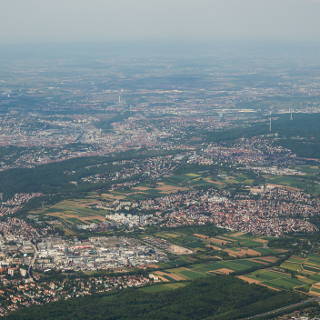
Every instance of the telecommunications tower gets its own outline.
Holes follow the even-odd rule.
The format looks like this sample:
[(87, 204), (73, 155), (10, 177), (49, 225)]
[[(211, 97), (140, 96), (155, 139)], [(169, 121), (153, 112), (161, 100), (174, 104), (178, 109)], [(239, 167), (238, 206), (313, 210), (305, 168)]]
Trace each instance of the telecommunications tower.
[(269, 118), (269, 131), (271, 134), (272, 130), (272, 111), (270, 111)]

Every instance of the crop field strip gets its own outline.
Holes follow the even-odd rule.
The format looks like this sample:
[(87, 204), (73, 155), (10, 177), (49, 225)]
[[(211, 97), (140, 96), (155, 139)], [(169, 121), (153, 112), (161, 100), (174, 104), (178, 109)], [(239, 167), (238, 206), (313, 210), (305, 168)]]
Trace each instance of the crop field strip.
[(312, 295), (319, 295), (320, 283), (320, 256), (315, 255), (311, 255), (304, 258), (303, 257), (293, 256), (288, 259), (277, 268), (269, 268), (256, 271), (246, 275), (247, 281), (250, 282), (250, 279), (260, 282), (261, 285), (267, 285), (277, 289), (292, 290), (296, 290), (300, 291), (302, 289)]
[[(207, 243), (214, 243), (212, 250), (216, 255), (216, 261), (194, 262), (185, 267), (169, 268), (162, 270), (166, 275), (166, 280), (175, 281), (184, 281), (198, 279), (198, 278), (219, 275), (234, 275), (245, 282), (252, 283), (263, 286), (276, 291), (286, 290), (291, 291), (305, 292), (312, 295), (320, 296), (320, 256), (316, 255), (310, 255), (306, 257), (293, 256), (277, 265), (280, 258), (287, 254), (287, 250), (276, 248), (268, 248), (268, 238), (256, 237), (247, 234), (230, 232), (213, 236), (200, 233), (187, 234), (173, 231), (174, 232), (158, 232), (156, 236), (164, 238), (171, 242), (178, 243), (188, 249), (193, 242), (192, 238), (202, 242), (207, 250), (211, 249)], [(196, 259), (199, 258), (201, 249), (192, 256)], [(227, 253), (228, 257), (219, 256), (219, 252)], [(253, 269), (257, 271), (246, 273)], [(252, 253), (253, 257), (249, 257)]]
[[(192, 264), (187, 267), (170, 268), (165, 270), (159, 271), (154, 272), (155, 275), (162, 277), (164, 276), (166, 279), (171, 278), (172, 281), (187, 280), (191, 280), (216, 274), (231, 274), (237, 272), (244, 272), (253, 268), (261, 268), (261, 262), (256, 262), (251, 258), (249, 259), (239, 259), (231, 260), (215, 261), (203, 263), (198, 263)], [(181, 279), (178, 278), (181, 277)]]
[[(238, 277), (244, 281), (257, 284), (278, 290), (298, 290), (302, 288), (312, 294), (319, 295), (319, 288), (314, 285), (320, 281), (320, 257), (315, 255), (304, 258), (294, 256), (288, 259), (280, 265), (282, 272), (269, 267), (278, 261), (278, 256), (288, 251), (268, 247), (268, 239), (256, 237), (239, 232), (228, 232), (223, 234), (209, 235), (198, 233), (190, 233), (171, 231), (160, 231), (154, 235), (166, 240), (173, 244), (190, 249), (194, 252), (190, 257), (182, 256), (178, 259), (189, 266), (182, 268), (168, 268), (154, 273), (162, 281), (170, 283), (197, 279), (203, 277), (227, 274), (242, 273)], [(81, 200), (65, 200), (45, 210), (43, 214), (54, 216), (69, 224), (91, 223), (103, 221), (105, 211), (94, 209), (90, 207), (102, 198), (110, 201), (119, 200), (128, 200), (132, 197), (138, 197), (145, 198), (149, 195), (174, 193), (192, 188), (192, 184), (202, 179), (199, 173), (187, 173), (178, 179), (168, 179), (153, 186), (137, 186), (127, 191), (115, 191), (108, 194), (97, 195), (93, 194)], [(246, 270), (259, 269), (246, 275)], [(297, 273), (295, 277), (291, 276), (291, 272)], [(202, 263), (202, 259), (210, 260)], [(188, 180), (188, 184), (181, 187)]]

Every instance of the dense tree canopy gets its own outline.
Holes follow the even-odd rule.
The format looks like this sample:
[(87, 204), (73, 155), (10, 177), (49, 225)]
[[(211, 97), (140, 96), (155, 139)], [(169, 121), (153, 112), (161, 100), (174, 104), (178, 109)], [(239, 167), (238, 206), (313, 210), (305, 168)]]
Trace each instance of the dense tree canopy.
[(251, 315), (271, 310), (301, 300), (298, 295), (285, 292), (276, 292), (259, 286), (246, 284), (242, 281), (231, 277), (217, 276), (202, 279), (192, 282), (184, 287), (176, 289), (164, 290), (152, 290), (152, 286), (148, 290), (136, 289), (128, 289), (112, 294), (86, 297), (54, 303), (48, 305), (32, 307), (7, 316), (6, 320), (96, 320), (139, 320), (163, 320), (167, 319), (192, 320), (202, 319), (223, 320), (239, 319), (239, 317)]

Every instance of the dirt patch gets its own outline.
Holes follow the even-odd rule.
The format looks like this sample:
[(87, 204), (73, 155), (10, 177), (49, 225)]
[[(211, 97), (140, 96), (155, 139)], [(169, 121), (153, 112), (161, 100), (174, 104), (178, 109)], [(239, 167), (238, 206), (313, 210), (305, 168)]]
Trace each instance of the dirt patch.
[(303, 262), (307, 259), (297, 256), (292, 256), (293, 259), (298, 260)]
[(264, 265), (269, 265), (269, 263), (265, 261), (261, 261), (256, 259), (250, 259), (250, 261)]
[(204, 178), (205, 181), (213, 184), (221, 185), (221, 186), (225, 185), (223, 182), (215, 180), (213, 180), (209, 178)]
[(210, 237), (205, 235), (199, 234), (195, 234), (197, 233), (193, 234), (194, 236), (199, 238), (202, 239), (207, 239)]
[(291, 191), (301, 191), (301, 189), (299, 188), (291, 187), (286, 185), (276, 184), (267, 184), (266, 187), (270, 189), (279, 188), (285, 189)]
[(303, 159), (311, 161), (316, 161), (320, 162), (320, 159), (316, 158), (301, 158)]
[(207, 246), (206, 244), (206, 247), (217, 251), (221, 251), (222, 249), (219, 247), (212, 245), (208, 244)]
[(242, 232), (235, 232), (237, 233), (233, 233), (228, 236), (233, 237), (235, 237), (236, 238), (244, 235), (246, 233)]
[(268, 257), (262, 257), (258, 259), (268, 262), (273, 263), (274, 263), (278, 261), (278, 258), (270, 256), (266, 256)]
[(228, 241), (229, 242), (234, 242), (238, 240), (227, 238), (229, 237), (221, 236), (217, 236), (217, 238)]
[(101, 197), (104, 198), (114, 199), (117, 200), (121, 200), (126, 198), (126, 195), (122, 195), (108, 194), (102, 194)]
[(306, 266), (309, 266), (313, 268), (318, 269), (320, 273), (319, 264), (319, 263), (309, 261), (306, 261), (302, 263)]
[(262, 283), (260, 285), (275, 291), (282, 291), (280, 289), (276, 288), (273, 287)]
[(156, 271), (155, 273), (154, 271), (154, 275), (158, 276), (159, 278), (164, 279), (166, 279), (162, 281), (170, 281), (165, 277), (169, 277), (173, 279), (173, 280), (180, 281), (188, 280), (187, 278), (181, 275), (173, 273), (168, 273), (160, 271)]
[(176, 245), (170, 245), (168, 249), (171, 253), (179, 255), (190, 254), (194, 253), (193, 252), (192, 250)]
[(247, 249), (247, 254), (253, 256), (260, 256), (263, 255), (259, 252), (255, 250), (251, 249)]
[(209, 271), (210, 272), (218, 274), (228, 275), (234, 272), (234, 270), (226, 268), (222, 268), (218, 269), (215, 270)]
[(160, 266), (155, 264), (147, 264), (146, 267), (149, 268), (160, 268)]
[(74, 205), (82, 208), (90, 208), (90, 206), (99, 205), (102, 203), (99, 201), (90, 201), (92, 202), (80, 203), (77, 202), (73, 204), (76, 204)]
[(223, 251), (229, 254), (227, 255), (234, 257), (238, 257), (253, 256), (261, 256), (261, 253), (252, 249), (242, 249), (242, 248), (236, 251), (231, 249), (226, 249)]
[(303, 273), (309, 275), (314, 275), (318, 273), (316, 272), (314, 272), (309, 270), (303, 269)]
[(58, 212), (51, 212), (46, 215), (57, 217), (63, 219), (74, 218), (79, 220), (82, 221), (98, 220), (104, 222), (105, 220), (106, 219), (102, 216), (89, 216), (85, 217), (77, 215), (72, 213)]
[(254, 283), (255, 284), (263, 286), (275, 291), (280, 291), (282, 290), (266, 285), (260, 281), (255, 279), (250, 278), (245, 276), (238, 276), (236, 277), (244, 281), (245, 281), (250, 284)]
[(187, 278), (181, 275), (172, 273), (170, 273), (166, 276), (168, 276), (174, 280), (179, 281), (188, 280)]
[(249, 277), (245, 276), (237, 276), (237, 278), (238, 278), (249, 283), (249, 284), (253, 284), (252, 283), (261, 285), (262, 284), (261, 281), (257, 280), (258, 279), (253, 279)]
[(168, 276), (169, 275), (161, 271), (158, 271), (153, 273), (162, 281), (164, 282), (168, 282), (171, 281), (164, 276)]
[(215, 238), (210, 237), (212, 238), (207, 237), (209, 238), (205, 239), (209, 241), (223, 246), (224, 245), (226, 245), (230, 243), (231, 242), (226, 240)]
[(285, 249), (284, 249), (274, 249), (275, 252), (280, 253), (285, 253), (289, 251)]
[(67, 215), (62, 212), (49, 212), (51, 213), (47, 213), (47, 215), (58, 217), (61, 217)]
[(142, 191), (147, 191), (151, 189), (152, 188), (147, 187), (140, 186), (132, 188), (135, 190)]
[(89, 216), (87, 217), (79, 217), (78, 219), (82, 221), (98, 220), (103, 222), (107, 220), (102, 216)]
[(254, 238), (253, 241), (264, 244), (266, 244), (270, 241), (264, 239), (258, 238)]
[(156, 189), (163, 193), (175, 193), (181, 191), (187, 191), (188, 189), (189, 188), (175, 186), (171, 185), (169, 185), (162, 183), (158, 183)]
[(57, 217), (62, 219), (75, 218), (80, 220), (81, 217), (77, 215), (72, 213), (58, 212), (51, 212), (46, 215)]

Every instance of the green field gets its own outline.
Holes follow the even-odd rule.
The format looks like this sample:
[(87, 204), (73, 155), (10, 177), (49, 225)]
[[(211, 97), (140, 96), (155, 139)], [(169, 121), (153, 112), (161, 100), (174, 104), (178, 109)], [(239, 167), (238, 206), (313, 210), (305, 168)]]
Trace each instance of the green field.
[[(224, 272), (229, 270), (230, 273), (245, 272), (251, 270), (254, 268), (261, 268), (262, 265), (249, 259), (240, 259), (236, 260), (229, 260), (192, 264), (185, 267), (172, 268), (166, 269), (162, 271), (162, 276), (170, 280), (175, 280), (174, 275), (182, 276), (186, 280), (192, 280), (203, 277), (211, 276), (215, 274), (215, 270), (216, 272), (224, 274)], [(263, 267), (268, 267), (268, 265), (263, 265)], [(169, 274), (173, 274), (172, 278)], [(163, 275), (164, 271), (165, 275)], [(269, 278), (272, 279), (272, 277)]]
[(270, 183), (283, 185), (300, 189), (308, 193), (312, 194), (316, 196), (320, 195), (320, 185), (319, 183), (320, 179), (315, 176), (282, 176), (275, 176), (277, 177), (269, 176), (265, 176), (266, 180)]
[(263, 284), (275, 288), (279, 289), (292, 290), (299, 290), (303, 287), (305, 291), (317, 291), (313, 288), (311, 289), (312, 285), (320, 281), (320, 256), (316, 255), (311, 255), (304, 257), (292, 256), (281, 264), (277, 270), (274, 268), (269, 268), (255, 271), (246, 275), (248, 277), (259, 281)]
[(292, 290), (297, 287), (300, 287), (305, 285), (305, 283), (297, 279), (293, 278), (292, 278), (291, 274), (276, 271), (273, 269), (262, 269), (246, 275), (247, 277), (260, 281), (262, 285), (263, 284), (271, 287), (279, 289)]

